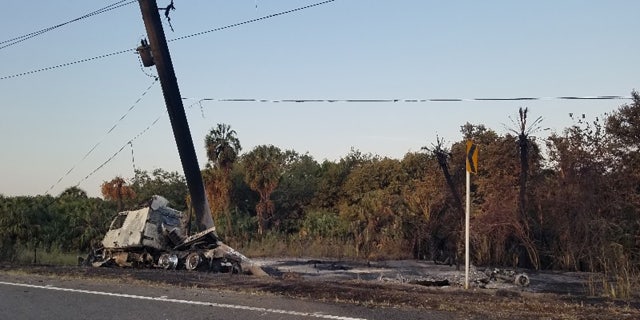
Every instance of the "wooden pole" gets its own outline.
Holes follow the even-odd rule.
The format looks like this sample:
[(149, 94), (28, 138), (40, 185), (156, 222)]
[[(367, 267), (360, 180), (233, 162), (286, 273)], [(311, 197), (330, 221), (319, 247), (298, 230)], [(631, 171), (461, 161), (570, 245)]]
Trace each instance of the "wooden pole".
[(166, 105), (182, 165), (194, 210), (196, 215), (196, 224), (201, 231), (214, 226), (206, 196), (203, 182), (185, 112), (167, 44), (156, 0), (139, 0), (140, 7), (153, 57), (161, 84)]

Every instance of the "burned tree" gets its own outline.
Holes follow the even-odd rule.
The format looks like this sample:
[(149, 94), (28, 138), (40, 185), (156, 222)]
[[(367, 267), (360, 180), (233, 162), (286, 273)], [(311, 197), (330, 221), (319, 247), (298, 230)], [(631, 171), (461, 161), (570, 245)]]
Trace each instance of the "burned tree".
[(459, 194), (450, 171), (449, 164), (449, 160), (451, 156), (451, 152), (443, 147), (443, 140), (437, 137), (437, 143), (431, 148), (423, 147), (422, 149), (433, 153), (442, 172), (453, 198), (453, 211), (444, 208), (435, 216), (431, 225), (431, 239), (430, 248), (432, 257), (435, 263), (456, 264), (456, 268), (459, 269), (458, 249), (462, 246), (462, 239), (461, 234), (463, 225), (462, 220), (464, 216), (464, 208)]

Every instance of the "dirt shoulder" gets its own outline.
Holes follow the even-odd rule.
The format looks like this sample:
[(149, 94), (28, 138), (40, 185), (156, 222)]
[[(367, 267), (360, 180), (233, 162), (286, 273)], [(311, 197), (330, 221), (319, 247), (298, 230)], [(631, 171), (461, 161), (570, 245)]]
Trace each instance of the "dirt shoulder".
[[(300, 299), (345, 303), (384, 308), (412, 308), (454, 312), (470, 318), (507, 319), (517, 318), (524, 319), (640, 319), (640, 303), (639, 299), (619, 300), (589, 296), (564, 290), (545, 290), (540, 279), (547, 279), (546, 285), (550, 287), (558, 286), (547, 277), (532, 275), (532, 286), (527, 288), (509, 285), (486, 288), (473, 287), (468, 290), (454, 284), (446, 286), (428, 287), (403, 281), (411, 277), (427, 279), (424, 275), (416, 274), (420, 272), (440, 275), (435, 266), (424, 271), (426, 265), (420, 264), (416, 267), (410, 260), (404, 263), (390, 262), (383, 263), (345, 262), (292, 259), (269, 259), (259, 261), (272, 276), (262, 278), (244, 275), (219, 274), (176, 270), (100, 268), (51, 266), (0, 266), (0, 272), (23, 277), (32, 275), (126, 282), (134, 281), (151, 285), (191, 287), (255, 294), (274, 294)], [(564, 279), (573, 281), (567, 288), (581, 288), (575, 284), (585, 280), (577, 275), (557, 274), (556, 279)], [(444, 272), (456, 272), (445, 266), (440, 266)], [(391, 276), (395, 271), (395, 281)]]

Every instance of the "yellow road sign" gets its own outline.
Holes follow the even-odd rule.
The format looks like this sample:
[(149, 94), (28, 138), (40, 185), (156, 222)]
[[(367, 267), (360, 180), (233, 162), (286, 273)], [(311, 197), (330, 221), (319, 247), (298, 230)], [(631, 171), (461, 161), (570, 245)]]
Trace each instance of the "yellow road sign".
[(470, 140), (468, 140), (466, 144), (466, 171), (472, 173), (477, 174), (478, 166), (478, 147)]

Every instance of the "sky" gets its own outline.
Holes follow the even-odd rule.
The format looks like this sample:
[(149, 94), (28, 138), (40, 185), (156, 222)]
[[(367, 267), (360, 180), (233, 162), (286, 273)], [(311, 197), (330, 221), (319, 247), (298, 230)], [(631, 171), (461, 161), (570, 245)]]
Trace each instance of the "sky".
[[(319, 161), (337, 161), (353, 150), (397, 159), (435, 143), (437, 136), (449, 144), (461, 140), (460, 128), (464, 123), (483, 124), (501, 134), (506, 134), (521, 107), (528, 107), (530, 119), (543, 117), (539, 139), (572, 125), (571, 113), (593, 119), (618, 108), (629, 100), (569, 100), (547, 99), (536, 101), (388, 102), (366, 103), (348, 102), (289, 103), (269, 101), (292, 99), (405, 99), (546, 97), (573, 96), (627, 96), (639, 88), (638, 37), (640, 0), (587, 1), (569, 0), (511, 1), (337, 0), (323, 5), (170, 42), (169, 47), (199, 161), (203, 169), (206, 162), (204, 136), (219, 123), (229, 124), (236, 132), (245, 153), (264, 143), (309, 154)], [(71, 23), (0, 50), (0, 194), (7, 196), (54, 194), (76, 185), (92, 196), (100, 196), (100, 184), (117, 176), (132, 179), (134, 168), (151, 171), (158, 168), (183, 173), (159, 84), (154, 81), (155, 68), (142, 68), (136, 54), (129, 52), (14, 77), (10, 76), (135, 48), (146, 34), (137, 2)], [(322, 0), (174, 0), (175, 11), (170, 12), (172, 31), (165, 20), (164, 30), (170, 40), (313, 4)], [(66, 22), (117, 2), (113, 0), (83, 0), (41, 1), (5, 1), (0, 26), (1, 42)], [(220, 99), (262, 99), (270, 102), (224, 102)], [(167, 6), (171, 0), (158, 0), (158, 7)]]

